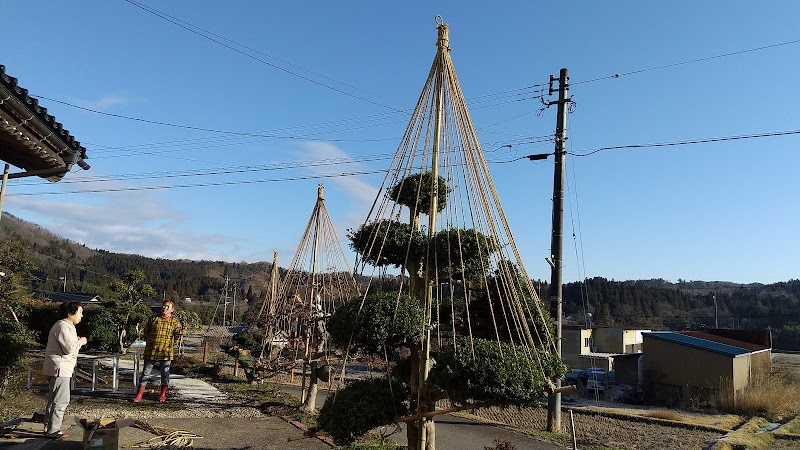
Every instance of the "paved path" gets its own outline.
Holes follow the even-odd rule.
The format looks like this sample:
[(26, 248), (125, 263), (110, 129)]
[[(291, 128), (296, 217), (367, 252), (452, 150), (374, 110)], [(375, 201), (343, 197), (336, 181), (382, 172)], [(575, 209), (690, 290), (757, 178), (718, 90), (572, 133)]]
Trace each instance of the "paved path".
[[(254, 450), (259, 449), (274, 450), (329, 450), (330, 446), (318, 439), (304, 437), (301, 431), (289, 423), (277, 417), (260, 417), (256, 418), (191, 418), (175, 419), (163, 418), (146, 420), (148, 424), (180, 430), (190, 430), (204, 437), (194, 440), (194, 450)], [(29, 439), (24, 443), (1, 446), (5, 450), (82, 450), (83, 429), (73, 424), (68, 430), (68, 435), (65, 439), (54, 441), (43, 439)], [(152, 434), (130, 426), (120, 430), (118, 448), (149, 448), (145, 445), (135, 446), (156, 437)], [(73, 417), (68, 417), (69, 423), (74, 423)]]
[[(493, 425), (473, 421), (460, 417), (447, 414), (436, 417), (436, 447), (442, 449), (481, 450), (494, 445), (493, 440), (498, 439), (513, 443), (518, 450), (562, 450), (563, 448), (556, 445), (538, 440), (517, 432)], [(406, 432), (404, 427), (399, 431), (393, 433), (390, 437), (400, 444), (407, 445)], [(281, 385), (282, 390), (300, 398), (300, 387), (293, 385)], [(328, 394), (327, 390), (321, 388), (318, 392), (317, 403), (318, 408), (324, 404)]]
[[(213, 386), (204, 381), (176, 374), (170, 374), (170, 389), (174, 391), (179, 395), (180, 399), (188, 402), (199, 401), (210, 403), (226, 399), (226, 395)], [(122, 373), (132, 374), (134, 363), (132, 360), (119, 359), (119, 371)], [(112, 363), (110, 358), (99, 359), (100, 364), (106, 367), (111, 367)], [(160, 375), (159, 371), (154, 369), (156, 376), (156, 380), (152, 382), (156, 385), (160, 383)]]

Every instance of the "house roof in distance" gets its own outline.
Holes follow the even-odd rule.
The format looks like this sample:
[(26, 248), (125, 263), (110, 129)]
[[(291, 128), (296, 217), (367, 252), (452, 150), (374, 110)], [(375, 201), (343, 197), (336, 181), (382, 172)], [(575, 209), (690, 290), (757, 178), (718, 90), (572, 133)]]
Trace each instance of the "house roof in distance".
[(98, 303), (102, 302), (102, 298), (100, 295), (89, 293), (73, 293), (57, 292), (53, 292), (50, 296), (50, 300), (54, 302), (62, 302), (77, 301), (83, 303)]
[(716, 342), (746, 349), (754, 352), (757, 351), (761, 351), (769, 349), (769, 347), (752, 343), (737, 340), (700, 331), (682, 331), (681, 334), (691, 336)]
[(687, 335), (673, 332), (651, 332), (642, 334), (646, 338), (652, 338), (677, 344), (695, 348), (707, 351), (732, 357), (740, 356), (744, 354), (751, 353), (750, 350), (744, 348)]

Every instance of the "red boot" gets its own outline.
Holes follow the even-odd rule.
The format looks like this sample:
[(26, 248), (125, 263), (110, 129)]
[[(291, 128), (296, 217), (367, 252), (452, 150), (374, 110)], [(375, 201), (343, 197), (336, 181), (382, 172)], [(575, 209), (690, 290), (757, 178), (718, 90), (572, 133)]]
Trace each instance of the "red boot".
[(162, 385), (161, 388), (160, 395), (158, 399), (159, 402), (165, 402), (167, 398), (167, 394), (168, 386), (164, 385)]
[(132, 402), (137, 403), (139, 403), (142, 399), (145, 390), (145, 386), (141, 384), (138, 388), (136, 395), (132, 400)]

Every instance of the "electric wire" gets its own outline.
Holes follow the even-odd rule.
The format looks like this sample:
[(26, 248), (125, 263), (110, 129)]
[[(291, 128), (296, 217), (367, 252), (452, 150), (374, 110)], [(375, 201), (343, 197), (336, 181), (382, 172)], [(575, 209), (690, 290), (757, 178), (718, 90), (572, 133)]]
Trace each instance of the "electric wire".
[(583, 157), (592, 155), (602, 151), (626, 149), (676, 146), (718, 142), (762, 138), (782, 136), (795, 135), (800, 134), (800, 130), (789, 130), (783, 131), (753, 134), (695, 139), (689, 140), (654, 143), (613, 146), (591, 149), (579, 150), (570, 154), (577, 157)]
[[(405, 112), (403, 110), (353, 94), (342, 89), (337, 88), (271, 62), (265, 59), (248, 53), (232, 45), (228, 44), (217, 38), (199, 32), (202, 28), (191, 26), (186, 26), (187, 22), (181, 21), (137, 2), (133, 0), (124, 0), (127, 2), (178, 26), (190, 32), (231, 50), (242, 55), (286, 73), (335, 92), (378, 106), (391, 110), (399, 112)], [(245, 48), (251, 49), (240, 44), (235, 43)], [(235, 42), (226, 38), (222, 38), (231, 42)], [(268, 55), (272, 59), (278, 59)], [(335, 81), (329, 78), (325, 77), (330, 80)]]
[[(216, 168), (194, 169), (125, 174), (114, 174), (101, 176), (87, 175), (74, 177), (62, 180), (59, 184), (89, 183), (94, 182), (125, 181), (149, 179), (157, 179), (196, 176), (209, 176), (226, 174), (245, 173), (323, 166), (342, 165), (380, 161), (390, 159), (392, 154), (387, 152), (374, 154), (350, 157), (292, 161), (259, 165), (239, 165)], [(14, 186), (52, 185), (48, 181), (29, 178), (18, 181)], [(486, 151), (485, 153), (496, 152), (504, 148), (512, 148), (512, 144), (507, 144)]]
[(182, 188), (191, 188), (215, 186), (237, 185), (248, 184), (257, 184), (274, 182), (298, 181), (302, 180), (334, 178), (385, 173), (385, 170), (374, 170), (372, 171), (348, 172), (333, 174), (325, 174), (277, 178), (253, 180), (242, 180), (174, 185), (148, 186), (122, 187), (118, 188), (96, 189), (89, 189), (77, 191), (67, 191), (61, 192), (55, 191), (31, 193), (21, 193), (7, 194), (7, 196), (27, 196), (50, 195), (75, 194), (98, 193), (139, 191), (149, 191)]
[(624, 76), (634, 75), (652, 71), (696, 63), (754, 52), (769, 49), (796, 44), (800, 43), (800, 39), (758, 47), (711, 56), (699, 58), (673, 63), (666, 64), (642, 69), (638, 69), (626, 72), (616, 73), (612, 75), (598, 77), (591, 79), (573, 82), (572, 85), (582, 84), (611, 79), (617, 79)]
[[(170, 186), (152, 186), (108, 189), (99, 189), (79, 191), (31, 193), (21, 193), (7, 194), (11, 196), (38, 195), (52, 195), (82, 193), (113, 192), (118, 192), (136, 190), (157, 190), (175, 188), (201, 187), (238, 184), (248, 184), (269, 182), (290, 181), (324, 178), (373, 174), (383, 172), (378, 170), (329, 175), (302, 176), (260, 180), (235, 181), (191, 184)], [(665, 147), (717, 142), (796, 135), (800, 134), (800, 130), (789, 130), (783, 131), (756, 134), (709, 138), (657, 143), (614, 146), (567, 152), (575, 157), (583, 157), (593, 155), (603, 151), (638, 148)], [(504, 164), (528, 158), (525, 156), (505, 161), (487, 161), (496, 164)]]

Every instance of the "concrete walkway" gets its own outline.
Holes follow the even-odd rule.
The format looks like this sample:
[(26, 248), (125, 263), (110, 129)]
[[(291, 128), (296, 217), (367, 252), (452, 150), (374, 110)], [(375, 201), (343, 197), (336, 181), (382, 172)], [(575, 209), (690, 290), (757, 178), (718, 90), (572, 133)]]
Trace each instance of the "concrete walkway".
[[(187, 377), (183, 375), (170, 374), (170, 389), (173, 394), (177, 394), (181, 399), (190, 402), (201, 401), (205, 403), (212, 403), (218, 401), (224, 400), (228, 397), (216, 388), (208, 383), (202, 380)], [(120, 359), (119, 364), (119, 371), (129, 376), (133, 374), (134, 362), (135, 361)], [(99, 363), (105, 367), (111, 368), (113, 364), (109, 359), (98, 359)], [(160, 372), (154, 368), (156, 378), (152, 383), (157, 385), (160, 384)]]

